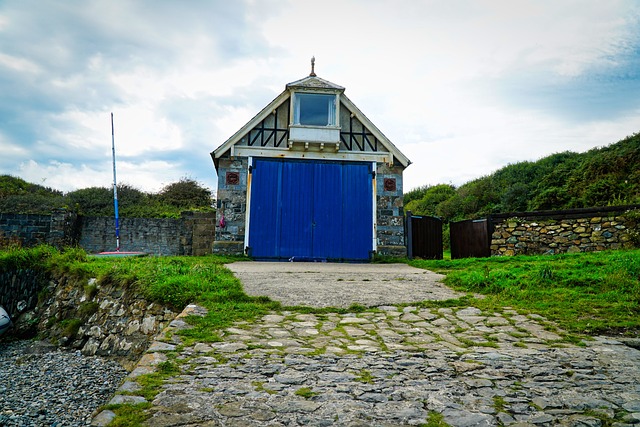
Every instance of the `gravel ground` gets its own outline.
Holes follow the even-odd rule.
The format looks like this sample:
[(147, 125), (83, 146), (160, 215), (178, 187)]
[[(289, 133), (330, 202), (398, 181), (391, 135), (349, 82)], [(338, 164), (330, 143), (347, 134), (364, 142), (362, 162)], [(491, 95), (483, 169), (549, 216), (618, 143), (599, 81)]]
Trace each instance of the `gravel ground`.
[(85, 426), (90, 424), (92, 413), (100, 406), (107, 403), (120, 383), (128, 372), (117, 363), (103, 358), (82, 356), (79, 351), (61, 351), (50, 345), (41, 342), (29, 341), (17, 341), (13, 342), (0, 342), (0, 425), (9, 427), (18, 426)]
[(255, 296), (267, 296), (287, 306), (338, 307), (346, 308), (353, 304), (358, 304), (369, 307), (391, 304), (408, 303), (425, 300), (443, 300), (457, 298), (465, 295), (454, 291), (439, 282), (444, 276), (433, 272), (412, 267), (405, 264), (351, 264), (300, 262), (236, 262), (226, 265), (240, 280), (246, 293)]

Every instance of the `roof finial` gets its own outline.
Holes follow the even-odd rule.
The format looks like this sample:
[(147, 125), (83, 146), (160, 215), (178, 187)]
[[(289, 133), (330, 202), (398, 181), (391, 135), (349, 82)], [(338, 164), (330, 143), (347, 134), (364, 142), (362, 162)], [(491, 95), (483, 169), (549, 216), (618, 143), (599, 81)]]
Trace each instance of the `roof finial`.
[(311, 71), (310, 76), (312, 77), (316, 77), (315, 68), (315, 56), (312, 56), (311, 61)]

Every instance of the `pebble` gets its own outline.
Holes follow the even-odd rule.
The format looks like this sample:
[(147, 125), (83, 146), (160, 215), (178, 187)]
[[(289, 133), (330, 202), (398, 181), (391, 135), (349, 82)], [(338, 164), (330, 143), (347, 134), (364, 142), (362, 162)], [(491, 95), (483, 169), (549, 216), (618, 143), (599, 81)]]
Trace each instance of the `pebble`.
[(116, 362), (94, 356), (89, 357), (83, 356), (77, 351), (64, 351), (40, 342), (28, 341), (14, 341), (12, 342), (0, 342), (0, 426), (13, 427), (30, 427), (49, 426), (66, 427), (90, 425), (94, 412), (109, 401), (122, 380), (127, 374), (126, 370)]

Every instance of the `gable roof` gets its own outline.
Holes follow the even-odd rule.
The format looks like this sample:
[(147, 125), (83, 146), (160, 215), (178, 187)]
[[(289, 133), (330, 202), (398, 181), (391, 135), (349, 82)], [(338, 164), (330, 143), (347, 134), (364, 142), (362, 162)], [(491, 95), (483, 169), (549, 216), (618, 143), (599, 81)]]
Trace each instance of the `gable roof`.
[(299, 88), (312, 89), (327, 89), (336, 90), (342, 92), (346, 89), (345, 88), (333, 83), (318, 77), (310, 75), (304, 78), (287, 84), (286, 87), (288, 89), (295, 89)]
[(285, 90), (266, 106), (248, 122), (228, 139), (212, 152), (210, 153), (216, 167), (217, 168), (219, 158), (223, 156), (234, 145), (252, 129), (257, 126), (268, 116), (283, 103), (287, 101), (291, 95), (291, 89), (328, 90), (339, 92), (340, 100), (345, 106), (382, 144), (404, 167), (410, 166), (411, 162), (361, 111), (344, 93), (345, 88), (313, 75), (301, 79), (287, 84)]

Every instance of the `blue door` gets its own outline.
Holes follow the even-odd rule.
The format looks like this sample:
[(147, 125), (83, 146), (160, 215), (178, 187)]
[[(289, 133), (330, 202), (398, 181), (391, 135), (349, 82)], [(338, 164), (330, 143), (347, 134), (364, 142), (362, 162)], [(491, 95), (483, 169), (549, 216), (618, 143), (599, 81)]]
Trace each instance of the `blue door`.
[(250, 194), (249, 255), (259, 259), (306, 259), (339, 261), (346, 260), (369, 260), (373, 246), (373, 192), (371, 167), (370, 163), (292, 160), (257, 158), (253, 162)]

